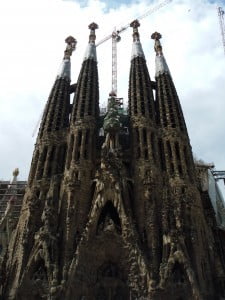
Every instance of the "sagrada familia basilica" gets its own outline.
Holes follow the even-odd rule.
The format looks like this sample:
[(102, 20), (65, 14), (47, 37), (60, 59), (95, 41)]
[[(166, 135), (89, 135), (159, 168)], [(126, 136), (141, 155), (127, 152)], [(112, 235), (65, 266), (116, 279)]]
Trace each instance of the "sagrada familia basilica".
[[(131, 23), (133, 31), (133, 39), (128, 92), (128, 111), (122, 110), (115, 92), (109, 95), (107, 113), (100, 114), (97, 58), (95, 44), (97, 24), (93, 23), (89, 25), (90, 33), (87, 47), (77, 83), (71, 85), (70, 72), (70, 58), (76, 46), (76, 40), (71, 36), (66, 39), (67, 45), (61, 67), (50, 93), (45, 109), (35, 146), (28, 180), (17, 225), (11, 235), (8, 246), (1, 261), (1, 278), (0, 299), (5, 300), (63, 300), (145, 300), (193, 300), (214, 300), (225, 299), (224, 233), (218, 228), (208, 194), (201, 190), (199, 182), (199, 171), (194, 162), (188, 134), (178, 95), (162, 49), (160, 33), (156, 32), (150, 37), (154, 40), (155, 60), (155, 82), (150, 78), (138, 30), (140, 23), (136, 20)], [(74, 92), (73, 104), (70, 104), (70, 96)]]

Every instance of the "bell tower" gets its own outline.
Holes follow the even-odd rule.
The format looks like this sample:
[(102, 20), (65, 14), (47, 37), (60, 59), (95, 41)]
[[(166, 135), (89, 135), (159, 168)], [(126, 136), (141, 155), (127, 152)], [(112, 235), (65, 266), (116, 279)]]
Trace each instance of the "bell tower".
[(68, 149), (66, 159), (63, 188), (62, 215), (64, 238), (63, 252), (64, 268), (72, 258), (86, 224), (88, 220), (88, 216), (90, 209), (94, 190), (94, 185), (93, 178), (96, 166), (96, 152), (97, 124), (99, 116), (99, 93), (98, 80), (97, 59), (95, 41), (96, 38), (95, 31), (99, 26), (94, 22), (89, 25), (90, 33), (89, 40), (84, 57), (77, 83), (74, 97), (70, 123), (70, 130), (68, 136)]
[[(76, 46), (76, 40), (71, 36), (66, 39), (67, 44), (63, 60), (46, 105), (33, 155), (28, 183), (17, 228), (13, 234), (1, 268), (1, 287), (0, 291), (2, 299), (11, 300), (27, 299), (66, 300), (82, 300), (119, 299), (130, 300), (143, 299), (194, 300), (224, 299), (225, 268), (223, 258), (224, 251), (219, 248), (217, 227), (213, 225), (213, 216), (209, 216), (210, 206), (206, 208), (205, 197), (201, 197), (196, 178), (196, 172), (188, 134), (179, 98), (162, 49), (160, 33), (156, 32), (151, 36), (155, 43), (156, 61), (155, 82), (150, 79), (147, 65), (139, 34), (139, 21), (135, 20), (130, 25), (133, 30), (133, 37), (128, 96), (128, 112), (122, 111), (115, 93), (111, 92), (108, 99), (107, 111), (105, 115), (99, 115), (99, 94), (97, 61), (95, 39), (96, 23), (89, 24), (89, 40), (76, 85), (70, 85), (70, 58)], [(73, 102), (70, 105), (70, 92), (76, 86)]]
[(159, 152), (160, 142), (159, 134), (156, 122), (156, 116), (155, 101), (153, 95), (153, 85), (149, 75), (144, 53), (142, 47), (138, 30), (140, 23), (136, 20), (129, 25), (133, 28), (133, 40), (131, 60), (129, 86), (129, 109), (130, 131), (132, 146), (131, 150), (132, 156), (131, 166), (133, 175), (133, 187), (134, 199), (133, 210), (142, 244), (144, 248), (149, 249), (146, 254), (151, 265), (151, 272), (153, 277), (157, 280), (159, 268), (159, 264), (161, 252), (160, 228), (160, 215), (161, 207), (162, 177), (160, 173), (160, 165), (161, 165)]
[[(28, 182), (28, 186), (25, 193), (19, 221), (15, 232), (10, 242), (8, 252), (8, 258), (10, 263), (6, 266), (7, 270), (8, 281), (3, 283), (4, 287), (3, 290), (7, 290), (6, 297), (9, 299), (15, 299), (15, 294), (24, 299), (31, 297), (42, 297), (39, 295), (47, 295), (50, 289), (49, 280), (50, 272), (53, 286), (57, 282), (59, 253), (58, 242), (58, 233), (59, 217), (58, 213), (60, 202), (60, 193), (65, 164), (65, 160), (67, 148), (67, 135), (69, 127), (70, 99), (70, 58), (76, 46), (76, 41), (71, 35), (65, 40), (67, 45), (61, 65), (48, 99), (40, 127), (34, 151)], [(29, 291), (24, 287), (30, 286)]]

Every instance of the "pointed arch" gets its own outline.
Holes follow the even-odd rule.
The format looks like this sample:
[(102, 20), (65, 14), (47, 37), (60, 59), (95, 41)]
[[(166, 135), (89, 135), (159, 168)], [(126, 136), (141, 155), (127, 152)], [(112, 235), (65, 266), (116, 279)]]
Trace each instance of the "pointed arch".
[(31, 282), (34, 288), (34, 290), (33, 292), (35, 297), (37, 297), (40, 295), (42, 296), (46, 294), (47, 295), (49, 291), (49, 287), (48, 276), (47, 268), (44, 259), (40, 258), (32, 264), (29, 274), (29, 279)]
[(122, 231), (121, 226), (121, 221), (118, 213), (116, 209), (111, 201), (107, 201), (100, 214), (97, 225), (97, 229), (96, 233), (98, 234), (102, 231), (111, 231), (115, 230), (117, 233), (121, 234)]
[(171, 273), (171, 278), (173, 282), (173, 283), (178, 284), (182, 284), (187, 280), (188, 280), (186, 273), (184, 269), (183, 264), (181, 264), (178, 262), (176, 260), (172, 268)]
[(168, 268), (168, 272), (166, 278), (167, 283), (166, 284), (166, 289), (169, 295), (170, 295), (171, 291), (174, 291), (172, 296), (174, 296), (175, 291), (176, 293), (177, 299), (193, 299), (193, 295), (195, 294), (200, 296), (198, 288), (195, 283), (195, 281), (191, 274), (190, 265), (189, 267), (185, 258), (182, 254), (183, 253), (175, 253), (175, 259), (172, 259), (169, 264)]

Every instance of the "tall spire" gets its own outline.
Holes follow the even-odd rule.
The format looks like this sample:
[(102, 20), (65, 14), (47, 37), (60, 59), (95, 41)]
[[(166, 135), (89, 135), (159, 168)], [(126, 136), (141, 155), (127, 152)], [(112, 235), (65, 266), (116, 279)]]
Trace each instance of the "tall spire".
[(156, 53), (156, 116), (158, 123), (162, 129), (164, 136), (163, 146), (165, 154), (164, 168), (170, 175), (182, 177), (187, 176), (192, 180), (194, 172), (194, 167), (190, 144), (183, 114), (179, 98), (167, 64), (162, 51), (162, 47), (160, 42), (161, 34), (156, 32), (151, 35), (151, 38), (155, 40), (155, 44), (154, 48)]
[(85, 53), (84, 60), (84, 61), (88, 59), (92, 59), (96, 61), (97, 61), (96, 49), (95, 42), (96, 39), (95, 30), (98, 29), (98, 25), (96, 23), (92, 22), (89, 26), (88, 28), (90, 29), (89, 42)]
[[(89, 26), (90, 31), (89, 40), (77, 82), (76, 91), (74, 96), (73, 105), (71, 116), (69, 137), (68, 138), (68, 148), (66, 160), (66, 168), (65, 173), (67, 177), (67, 186), (71, 193), (68, 199), (68, 215), (65, 223), (70, 225), (65, 228), (67, 242), (65, 250), (66, 256), (70, 260), (72, 261), (74, 244), (74, 236), (77, 240), (78, 235), (83, 231), (90, 207), (90, 196), (92, 192), (90, 183), (93, 179), (95, 165), (97, 137), (97, 123), (99, 115), (99, 98), (98, 75), (95, 40), (96, 38), (95, 31), (98, 27), (98, 25), (92, 22)], [(71, 189), (71, 188), (75, 183), (76, 187)]]
[(92, 116), (96, 117), (99, 111), (98, 102), (99, 98), (98, 83), (98, 78), (97, 61), (95, 40), (96, 38), (95, 31), (99, 26), (93, 22), (87, 27), (90, 29), (89, 42), (85, 54), (84, 59), (79, 76), (77, 83), (76, 93), (75, 94), (72, 115), (72, 121), (77, 120), (86, 116)]
[(156, 66), (156, 73), (155, 75), (156, 77), (160, 75), (161, 74), (166, 74), (166, 73), (170, 74), (170, 72), (165, 59), (162, 51), (162, 47), (160, 41), (161, 37), (162, 37), (160, 33), (156, 32), (151, 35), (151, 38), (155, 40), (155, 44), (154, 48), (156, 53), (156, 60), (155, 58)]
[(71, 36), (68, 36), (65, 41), (67, 44), (66, 49), (64, 52), (64, 57), (62, 62), (58, 73), (47, 102), (43, 116), (42, 121), (39, 132), (39, 137), (42, 137), (43, 133), (61, 129), (69, 126), (69, 122), (70, 88), (70, 68), (71, 70), (70, 61), (70, 57), (75, 49), (77, 41)]
[(132, 51), (131, 60), (136, 57), (141, 57), (145, 58), (144, 54), (140, 40), (139, 31), (138, 33), (138, 28), (140, 25), (139, 21), (138, 20), (134, 20), (130, 25), (133, 29), (133, 40)]
[[(60, 138), (60, 144), (58, 141), (58, 137), (65, 128), (69, 127), (70, 101), (70, 57), (76, 46), (76, 40), (70, 35), (65, 41), (67, 45), (64, 54), (63, 60), (46, 104), (40, 127), (36, 145), (32, 161), (29, 178), (29, 184), (30, 186), (35, 178), (39, 180), (43, 177), (51, 177), (52, 175), (62, 173), (64, 169), (64, 163), (66, 147), (66, 141)], [(57, 142), (53, 146), (49, 137), (53, 132)], [(52, 163), (47, 163), (50, 157)]]
[(129, 110), (131, 116), (144, 116), (153, 120), (154, 118), (154, 102), (153, 95), (150, 78), (145, 59), (144, 53), (142, 49), (138, 28), (140, 24), (138, 20), (134, 20), (130, 25), (133, 29), (133, 41), (131, 61), (130, 75), (129, 84)]
[[(158, 141), (157, 130), (155, 120), (155, 106), (152, 86), (145, 58), (140, 41), (138, 29), (140, 25), (138, 21), (136, 20), (131, 23), (131, 27), (133, 27), (133, 43), (131, 63), (129, 85), (129, 107), (130, 121), (132, 164), (132, 171), (135, 184), (133, 191), (133, 195), (138, 195), (138, 197), (134, 196), (134, 200), (132, 206), (138, 230), (144, 235), (143, 244), (148, 245), (150, 249), (152, 259), (151, 266), (151, 273), (156, 274), (159, 267), (160, 261), (159, 255), (160, 251), (160, 247), (158, 244), (157, 237), (159, 234), (157, 227), (157, 217), (153, 216), (147, 208), (147, 202), (154, 204), (154, 191), (151, 186), (156, 186), (160, 183), (161, 179), (159, 176), (157, 156)], [(151, 195), (147, 201), (147, 199), (144, 192), (145, 190), (149, 190)], [(146, 181), (147, 174), (151, 174), (151, 181)], [(141, 195), (138, 191), (142, 191)], [(160, 194), (157, 198), (160, 199)], [(156, 276), (154, 275), (154, 281)]]
[(178, 96), (168, 67), (162, 51), (162, 47), (160, 42), (161, 34), (156, 32), (151, 35), (151, 38), (155, 40), (155, 44), (154, 48), (156, 53), (156, 84), (157, 88), (156, 99), (156, 107), (158, 111), (157, 114), (158, 120), (162, 127), (178, 128), (182, 131), (186, 130), (185, 120), (184, 119), (182, 110)]
[(66, 78), (70, 79), (70, 69), (71, 71), (70, 57), (72, 56), (72, 52), (75, 50), (77, 42), (72, 36), (68, 36), (65, 41), (67, 44), (66, 50), (64, 52), (64, 57), (59, 69), (57, 76), (57, 78)]

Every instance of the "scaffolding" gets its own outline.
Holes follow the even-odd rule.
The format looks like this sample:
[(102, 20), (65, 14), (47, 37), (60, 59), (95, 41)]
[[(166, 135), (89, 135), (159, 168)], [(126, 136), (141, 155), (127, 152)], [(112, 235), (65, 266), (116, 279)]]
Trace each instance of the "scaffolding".
[(27, 181), (17, 181), (17, 179), (15, 175), (14, 178), (11, 182), (9, 181), (0, 181), (0, 220), (4, 217), (9, 203), (12, 207), (10, 214), (11, 218), (18, 218), (19, 216), (22, 204), (23, 197), (25, 192), (26, 184), (27, 186)]

